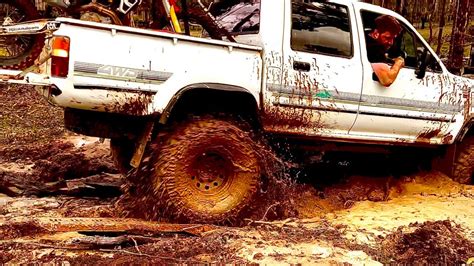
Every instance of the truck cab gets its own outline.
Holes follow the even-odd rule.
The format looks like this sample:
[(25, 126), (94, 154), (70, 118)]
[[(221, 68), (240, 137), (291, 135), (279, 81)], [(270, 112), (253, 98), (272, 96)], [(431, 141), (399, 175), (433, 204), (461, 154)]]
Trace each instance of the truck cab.
[[(266, 1), (262, 1), (261, 35), (264, 45), (264, 100), (263, 105), (267, 114), (271, 117), (279, 117), (283, 120), (266, 119), (265, 128), (269, 131), (311, 135), (326, 138), (363, 142), (386, 143), (392, 142), (409, 143), (449, 144), (453, 142), (462, 128), (466, 118), (472, 117), (472, 106), (468, 107), (472, 84), (468, 79), (457, 77), (449, 73), (433, 51), (408, 21), (394, 12), (365, 3), (346, 1), (287, 1), (281, 6)], [(384, 87), (375, 79), (371, 63), (368, 62), (365, 35), (374, 28), (374, 19), (381, 15), (389, 15), (395, 17), (403, 28), (394, 45), (395, 49), (406, 54), (405, 63), (394, 83), (388, 87)], [(419, 67), (423, 59), (427, 60), (424, 75), (419, 75)], [(281, 32), (271, 32), (275, 24), (285, 25)], [(294, 120), (293, 126), (288, 126), (287, 120)], [(271, 15), (272, 19), (265, 20), (265, 14)]]

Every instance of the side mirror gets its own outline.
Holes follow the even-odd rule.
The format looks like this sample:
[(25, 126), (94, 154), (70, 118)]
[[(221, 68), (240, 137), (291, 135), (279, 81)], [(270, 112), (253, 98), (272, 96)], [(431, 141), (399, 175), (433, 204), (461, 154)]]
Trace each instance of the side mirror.
[(416, 78), (421, 79), (425, 77), (426, 71), (426, 70), (431, 59), (431, 55), (428, 51), (427, 49), (417, 50), (417, 60), (415, 72)]
[(404, 59), (407, 59), (408, 55), (405, 51), (400, 51), (400, 55), (398, 55)]

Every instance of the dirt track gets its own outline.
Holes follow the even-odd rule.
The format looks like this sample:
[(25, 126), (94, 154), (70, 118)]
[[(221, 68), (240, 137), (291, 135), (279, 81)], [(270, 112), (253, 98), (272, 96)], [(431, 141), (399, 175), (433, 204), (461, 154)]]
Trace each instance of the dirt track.
[[(122, 219), (114, 206), (124, 180), (111, 163), (107, 142), (66, 133), (61, 127), (61, 110), (50, 106), (26, 87), (0, 87), (0, 240), (0, 263), (67, 262), (74, 264), (119, 263), (142, 263), (207, 262), (281, 264), (294, 263), (329, 263), (374, 264), (394, 262), (399, 263), (465, 263), (474, 256), (474, 186), (459, 186), (441, 173), (429, 171), (412, 172), (397, 179), (386, 176), (353, 175), (331, 185), (292, 183), (288, 190), (292, 196), (284, 198), (284, 205), (280, 202), (267, 203), (264, 214), (246, 221), (243, 227), (217, 227), (205, 225), (169, 225)], [(277, 209), (285, 209), (279, 220), (271, 220)]]

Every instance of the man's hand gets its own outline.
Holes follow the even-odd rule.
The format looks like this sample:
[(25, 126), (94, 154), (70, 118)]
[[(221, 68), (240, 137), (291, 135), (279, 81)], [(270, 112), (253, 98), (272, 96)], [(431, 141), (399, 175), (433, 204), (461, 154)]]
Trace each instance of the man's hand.
[(398, 65), (399, 68), (401, 68), (405, 66), (404, 59), (403, 57), (398, 57), (394, 59), (394, 65)]

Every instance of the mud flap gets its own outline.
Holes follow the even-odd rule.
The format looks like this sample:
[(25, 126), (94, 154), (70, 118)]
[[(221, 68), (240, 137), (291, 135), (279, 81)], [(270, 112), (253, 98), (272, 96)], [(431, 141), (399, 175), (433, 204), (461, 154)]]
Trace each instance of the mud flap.
[(144, 151), (145, 153), (146, 146), (150, 139), (154, 127), (155, 121), (151, 121), (146, 124), (144, 131), (143, 130), (142, 134), (138, 140), (137, 146), (130, 162), (130, 164), (133, 168), (137, 168), (139, 167), (143, 157)]

